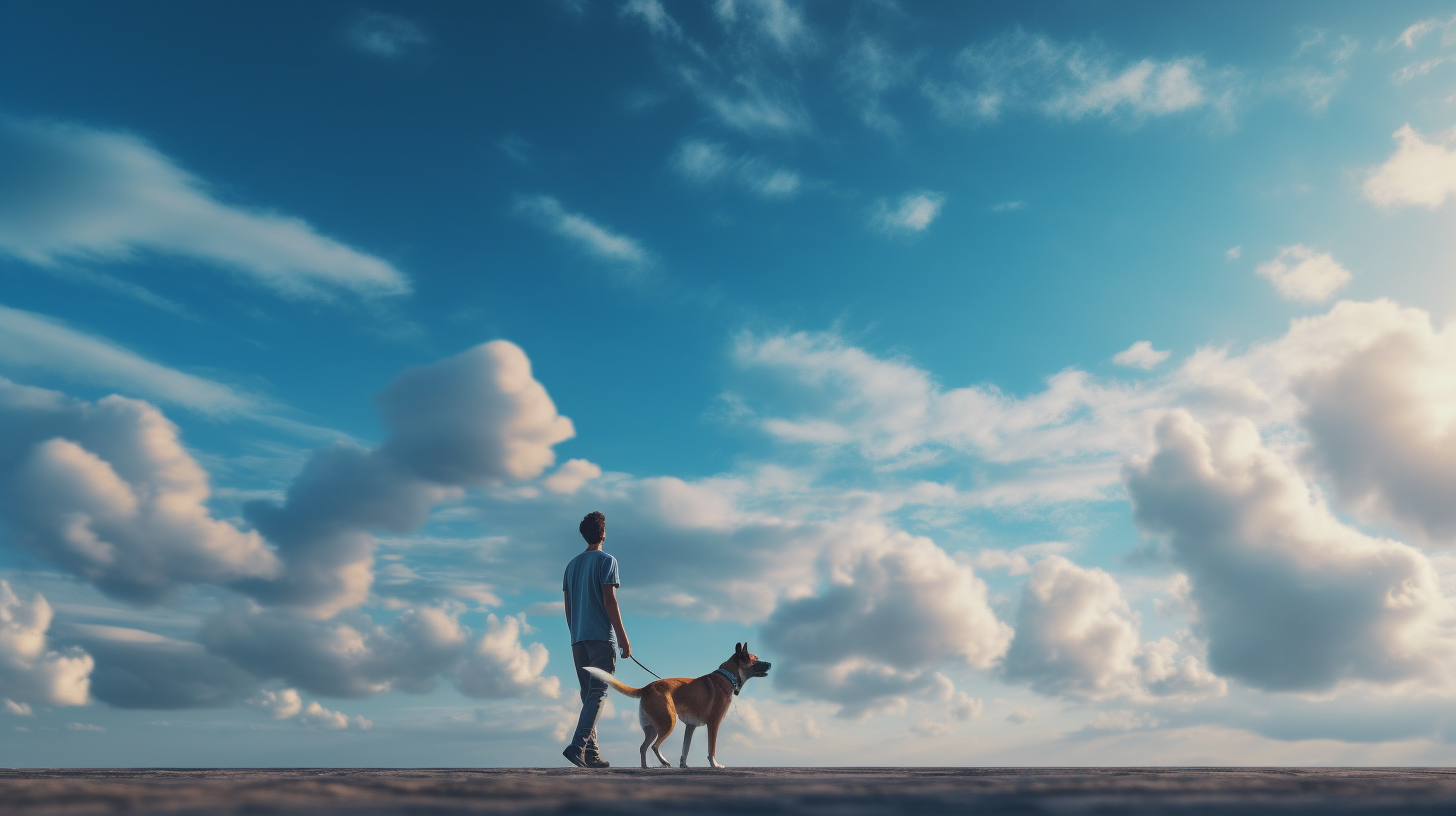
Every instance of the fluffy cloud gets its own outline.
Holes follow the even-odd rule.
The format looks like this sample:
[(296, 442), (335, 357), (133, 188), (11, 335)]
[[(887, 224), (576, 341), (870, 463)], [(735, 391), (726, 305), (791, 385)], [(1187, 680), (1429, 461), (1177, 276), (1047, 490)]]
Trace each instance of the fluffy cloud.
[(149, 404), (112, 395), (93, 403), (0, 380), (0, 515), (11, 529), (8, 539), (20, 547), (88, 581), (111, 596), (144, 603), (157, 602), (179, 583), (224, 583), (248, 577), (269, 578), (277, 575), (280, 563), (257, 532), (245, 532), (212, 516), (206, 504), (211, 494), (207, 475), (182, 446), (175, 426)]
[(454, 677), (457, 688), (465, 695), (480, 698), (500, 698), (538, 695), (553, 698), (560, 696), (560, 682), (557, 677), (542, 677), (548, 658), (547, 650), (538, 642), (523, 647), (520, 638), (525, 628), (524, 616), (499, 618), (492, 614), (487, 621), (487, 629), (470, 650), (464, 662), (455, 670)]
[(682, 143), (672, 157), (672, 165), (677, 172), (687, 180), (702, 184), (723, 180), (732, 181), (748, 191), (769, 199), (791, 198), (799, 192), (801, 185), (800, 174), (787, 169), (774, 167), (761, 158), (747, 155), (730, 157), (722, 145), (699, 139), (689, 139)]
[(794, 658), (778, 667), (774, 680), (776, 687), (841, 704), (841, 716), (858, 717), (880, 710), (909, 692), (948, 691), (946, 679), (926, 671), (947, 659), (958, 659), (974, 667), (986, 668), (1004, 653), (1012, 632), (990, 609), (985, 585), (967, 565), (958, 563), (928, 540), (900, 534), (890, 537), (879, 551), (867, 551), (835, 572), (831, 586), (817, 595), (781, 603), (761, 628), (768, 648)]
[(1165, 350), (1161, 351), (1154, 349), (1150, 341), (1145, 340), (1136, 342), (1128, 348), (1113, 356), (1113, 362), (1119, 365), (1146, 370), (1150, 370), (1168, 359), (1172, 352)]
[(945, 201), (944, 194), (925, 190), (904, 194), (893, 207), (886, 200), (880, 200), (871, 223), (878, 229), (887, 233), (907, 235), (924, 232), (938, 216)]
[(634, 267), (645, 266), (649, 260), (647, 252), (633, 238), (611, 231), (582, 214), (567, 212), (557, 199), (544, 195), (520, 197), (515, 204), (515, 211), (562, 237), (592, 256)]
[(1140, 639), (1138, 618), (1124, 600), (1119, 583), (1104, 570), (1083, 568), (1055, 554), (1036, 563), (1024, 588), (1013, 639), (1003, 669), (1007, 679), (1027, 681), (1033, 689), (1046, 694), (1089, 699), (1128, 698), (1141, 699), (1159, 696), (1193, 698), (1224, 694), (1227, 685), (1209, 672), (1195, 656), (1176, 659), (1177, 645), (1167, 639), (1145, 644)]
[(1301, 244), (1282, 247), (1275, 258), (1258, 266), (1255, 271), (1270, 281), (1282, 298), (1292, 301), (1314, 303), (1326, 301), (1337, 291), (1345, 286), (1351, 278), (1351, 274), (1328, 253), (1323, 253)]
[(378, 397), (384, 422), (392, 433), (380, 453), (405, 465), (425, 479), (442, 484), (470, 487), (536, 477), (554, 462), (553, 445), (575, 436), (571, 420), (559, 415), (544, 386), (533, 378), (529, 359), (517, 345), (499, 340), (475, 347), (445, 360), (405, 371)]
[(378, 398), (389, 437), (377, 451), (340, 443), (317, 452), (291, 487), (283, 504), (256, 502), (245, 508), (249, 519), (277, 549), (287, 569), (277, 579), (240, 582), (238, 587), (264, 602), (286, 605), (320, 620), (363, 601), (373, 580), (374, 529), (405, 533), (423, 524), (432, 505), (464, 488), (535, 478), (554, 462), (553, 445), (574, 435), (570, 420), (559, 415), (543, 386), (533, 378), (528, 358), (520, 348), (506, 341), (492, 341), (441, 361), (403, 372)]
[(54, 266), (67, 259), (127, 260), (144, 251), (183, 255), (231, 269), (289, 296), (328, 297), (339, 289), (366, 296), (408, 293), (409, 280), (387, 262), (322, 235), (303, 220), (230, 206), (211, 196), (206, 185), (136, 136), (74, 125), (0, 119), (0, 251), (41, 266)]
[(1104, 117), (1136, 122), (1146, 118), (1209, 109), (1224, 113), (1228, 103), (1227, 77), (1208, 69), (1198, 58), (1124, 60), (1094, 44), (1057, 42), (1019, 30), (961, 51), (955, 62), (955, 77), (946, 81), (927, 80), (921, 88), (943, 118), (986, 122), (1000, 118), (1008, 109), (1028, 108), (1047, 116), (1074, 120), (1090, 117)]
[(1174, 411), (1158, 425), (1154, 454), (1133, 461), (1125, 473), (1137, 523), (1148, 533), (1166, 540), (1176, 563), (1187, 572), (1202, 634), (1207, 637), (1209, 666), (1219, 674), (1265, 690), (1321, 692), (1347, 682), (1392, 683), (1423, 681), (1444, 684), (1453, 649), (1444, 631), (1450, 619), (1449, 603), (1441, 596), (1435, 571), (1421, 552), (1401, 543), (1367, 536), (1338, 521), (1315, 490), (1283, 459), (1264, 447), (1252, 423), (1237, 420), (1211, 433), (1184, 412)]
[(1384, 164), (1374, 170), (1364, 183), (1363, 191), (1367, 199), (1381, 207), (1412, 205), (1434, 208), (1444, 203), (1448, 196), (1456, 192), (1456, 152), (1440, 142), (1427, 141), (1407, 123), (1393, 134), (1398, 144), (1396, 151)]
[(207, 414), (220, 415), (246, 414), (259, 407), (257, 399), (224, 385), (163, 366), (107, 341), (79, 332), (38, 314), (0, 306), (0, 361), (12, 366), (40, 370), (110, 387), (119, 388), (149, 398), (181, 405)]
[(544, 479), (542, 483), (545, 488), (553, 492), (569, 495), (575, 494), (586, 483), (603, 475), (600, 467), (586, 459), (571, 459), (564, 463), (550, 476)]
[(52, 608), (42, 595), (36, 594), (28, 602), (19, 597), (6, 581), (0, 581), (0, 694), (6, 698), (7, 709), (16, 714), (29, 713), (29, 703), (72, 706), (88, 704), (90, 675), (94, 665), (92, 657), (77, 647), (59, 651), (51, 649), (47, 635), (53, 616)]
[(1444, 547), (1456, 542), (1456, 507), (1450, 499), (1456, 492), (1456, 431), (1449, 420), (1456, 408), (1456, 330), (1449, 325), (1437, 332), (1425, 312), (1372, 304), (1361, 310), (1385, 329), (1334, 363), (1311, 371), (1298, 379), (1294, 387), (1303, 405), (1302, 424), (1310, 438), (1306, 457), (1328, 481), (1340, 503), (1376, 520), (1395, 522), (1421, 542)]
[(303, 621), (280, 610), (268, 610), (249, 604), (235, 604), (205, 624), (201, 638), (208, 651), (243, 667), (260, 680), (279, 680), (315, 694), (338, 697), (361, 697), (393, 690), (415, 693), (429, 693), (441, 675), (450, 676), (463, 694), (484, 698), (559, 696), (559, 679), (542, 676), (549, 655), (542, 644), (522, 645), (523, 622), (518, 618), (489, 616), (485, 633), (473, 641), (471, 631), (459, 623), (460, 605), (426, 606), (406, 610), (389, 626), (380, 625), (361, 613), (346, 613), (328, 621)]
[(248, 603), (233, 604), (205, 624), (200, 639), (208, 651), (241, 666), (261, 680), (279, 680), (315, 694), (337, 697), (360, 697), (395, 689), (421, 694), (433, 688), (436, 676), (457, 664), (466, 645), (469, 633), (457, 620), (459, 609), (427, 607), (405, 611), (391, 626), (378, 625), (361, 613), (347, 613), (328, 621), (304, 621), (281, 610), (264, 609)]
[(341, 731), (352, 726), (360, 730), (369, 730), (373, 722), (361, 716), (350, 717), (340, 712), (327, 709), (316, 701), (310, 701), (306, 707), (296, 689), (287, 688), (277, 691), (263, 691), (247, 702), (278, 720), (291, 720), (307, 727), (318, 727)]
[(1142, 437), (1139, 418), (1143, 411), (1167, 398), (1152, 391), (1113, 383), (1099, 384), (1083, 372), (1068, 370), (1049, 378), (1047, 390), (1019, 399), (988, 385), (942, 390), (926, 372), (903, 361), (877, 358), (830, 335), (801, 333), (760, 338), (744, 335), (735, 348), (735, 359), (744, 368), (791, 384), (800, 398), (792, 410), (803, 411), (803, 405), (813, 406), (813, 412), (794, 416), (754, 413), (749, 417), (772, 436), (788, 441), (834, 447), (852, 447), (871, 460), (923, 460), (933, 448), (948, 448), (979, 455), (991, 461), (1010, 462), (1031, 459), (1066, 460), (1090, 454), (1121, 453), (1135, 448)]

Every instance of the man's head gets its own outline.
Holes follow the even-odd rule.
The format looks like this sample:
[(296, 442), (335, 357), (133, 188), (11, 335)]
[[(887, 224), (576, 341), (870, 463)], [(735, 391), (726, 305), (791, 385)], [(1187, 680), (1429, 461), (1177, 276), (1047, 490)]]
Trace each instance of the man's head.
[(605, 515), (599, 511), (593, 511), (584, 517), (579, 526), (580, 533), (589, 546), (601, 544), (605, 537)]

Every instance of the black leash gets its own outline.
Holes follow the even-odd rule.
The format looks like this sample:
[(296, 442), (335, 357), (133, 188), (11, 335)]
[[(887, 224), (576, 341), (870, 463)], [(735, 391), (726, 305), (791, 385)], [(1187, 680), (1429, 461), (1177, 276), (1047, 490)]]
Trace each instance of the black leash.
[(629, 655), (630, 658), (641, 668), (659, 680), (663, 679), (660, 676), (653, 672), (644, 665), (640, 663), (634, 655)]

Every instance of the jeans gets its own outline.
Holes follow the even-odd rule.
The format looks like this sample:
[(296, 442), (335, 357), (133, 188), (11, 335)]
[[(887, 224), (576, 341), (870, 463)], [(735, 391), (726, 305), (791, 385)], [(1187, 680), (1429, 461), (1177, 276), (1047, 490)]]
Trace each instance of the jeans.
[(615, 675), (616, 651), (613, 642), (602, 640), (585, 640), (571, 644), (583, 708), (570, 747), (582, 750), (584, 754), (599, 754), (595, 726), (608, 691), (608, 684), (593, 677), (583, 669), (588, 665)]

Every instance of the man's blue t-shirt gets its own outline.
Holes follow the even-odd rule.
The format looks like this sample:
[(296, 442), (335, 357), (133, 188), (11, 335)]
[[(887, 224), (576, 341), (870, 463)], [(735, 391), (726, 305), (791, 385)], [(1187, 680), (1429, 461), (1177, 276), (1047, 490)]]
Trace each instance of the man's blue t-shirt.
[(567, 565), (563, 580), (563, 590), (568, 595), (570, 611), (569, 627), (573, 643), (588, 640), (604, 640), (616, 643), (615, 634), (604, 605), (602, 591), (604, 585), (620, 586), (618, 564), (614, 557), (600, 550), (586, 550), (577, 556)]

